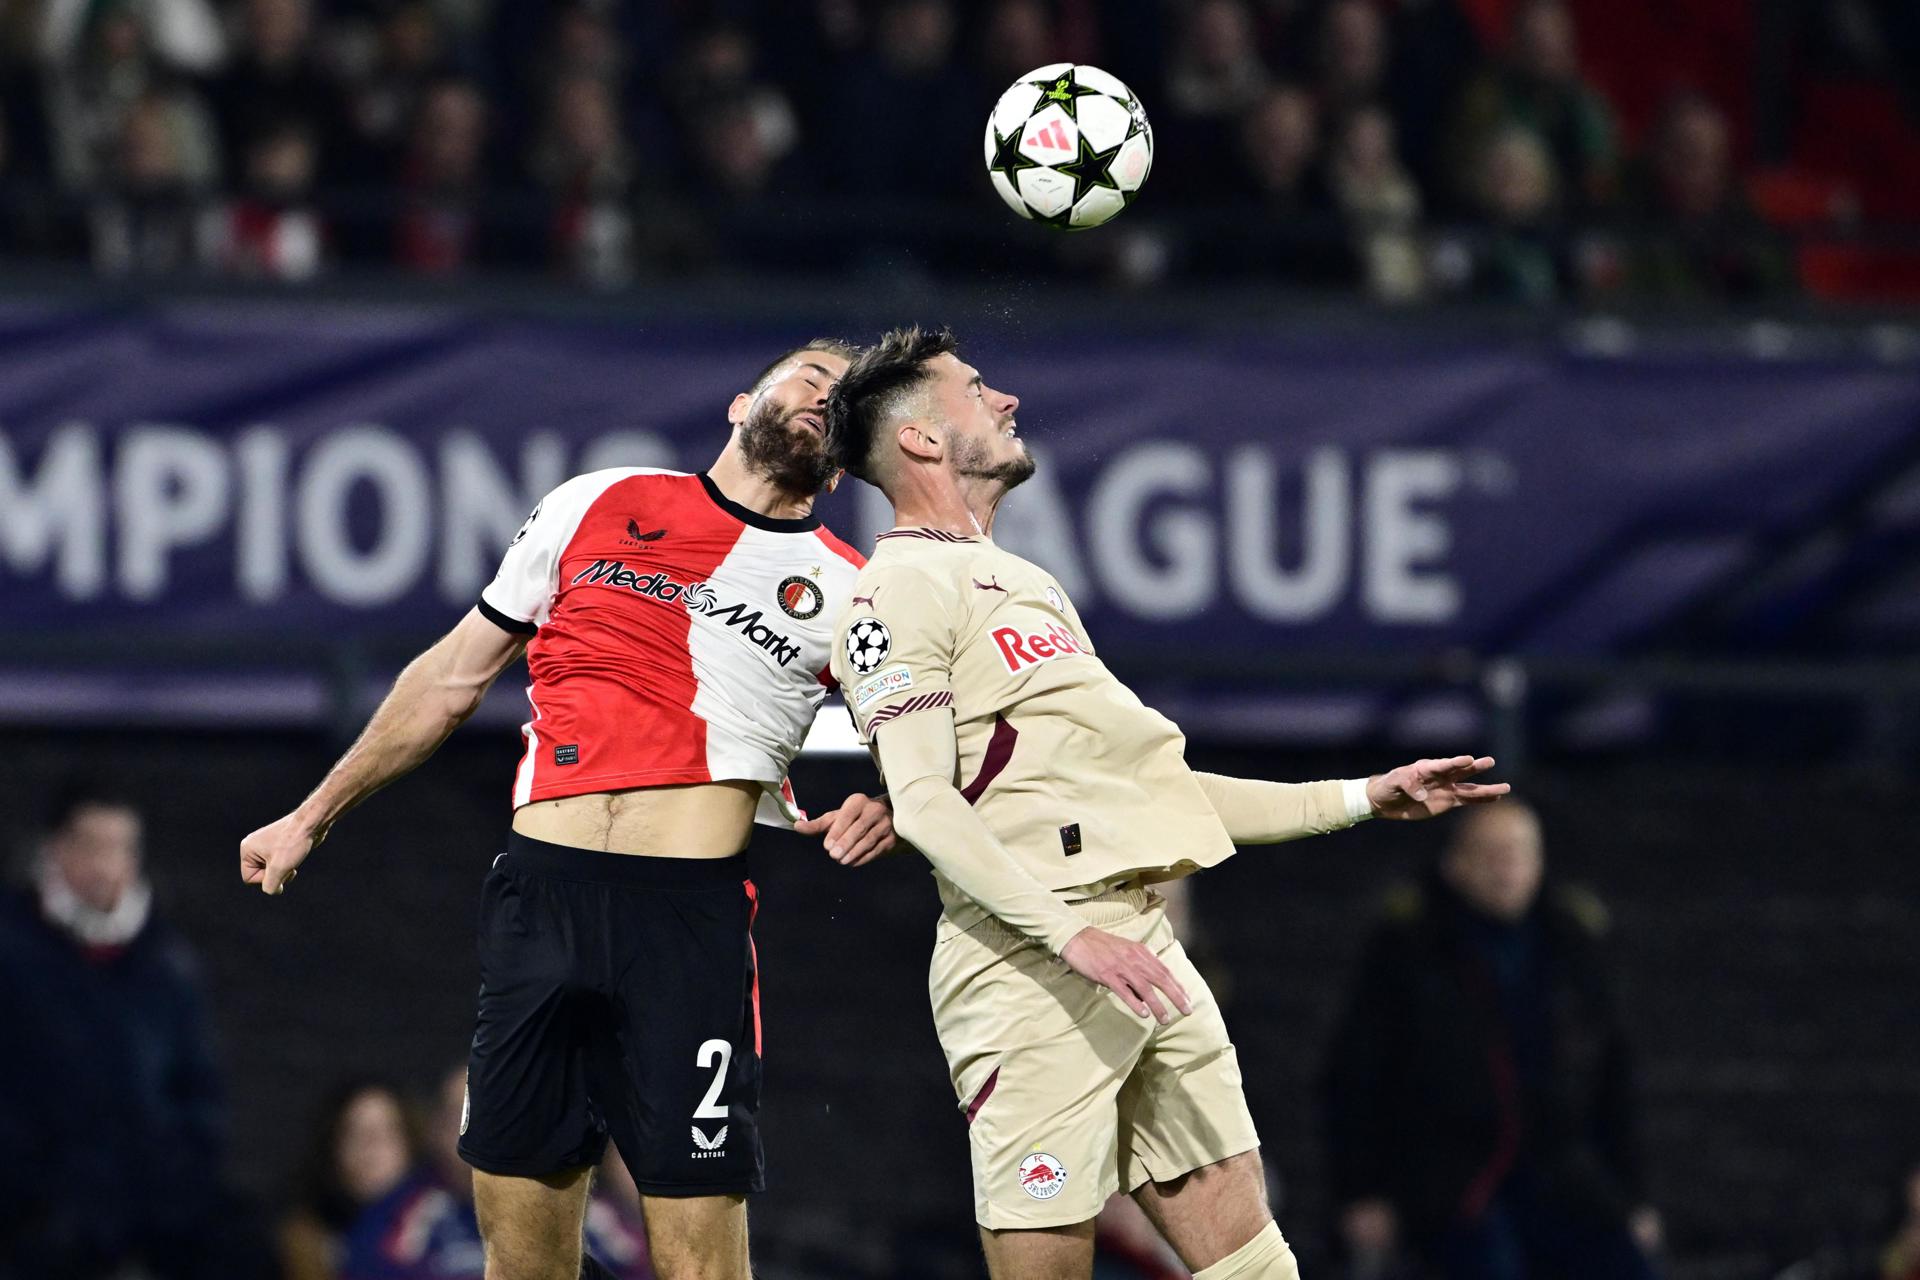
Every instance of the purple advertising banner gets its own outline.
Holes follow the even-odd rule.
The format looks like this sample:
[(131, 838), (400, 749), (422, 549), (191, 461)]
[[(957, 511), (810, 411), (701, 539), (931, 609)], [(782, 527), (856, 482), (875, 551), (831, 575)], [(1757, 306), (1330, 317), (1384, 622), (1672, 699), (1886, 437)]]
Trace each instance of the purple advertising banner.
[[(1218, 334), (1115, 335), (1023, 329), (961, 335), (988, 383), (1020, 396), (1020, 425), (1043, 465), (1002, 510), (1000, 541), (1048, 566), (1069, 588), (1103, 650), (1198, 673), (1234, 654), (1472, 651), (1588, 654), (1624, 646), (1741, 571), (1758, 545), (1816, 520), (1915, 438), (1920, 380), (1911, 369), (1693, 357), (1581, 358), (1538, 345)], [(548, 488), (576, 472), (619, 464), (702, 468), (724, 443), (726, 403), (794, 334), (703, 325), (499, 317), (387, 306), (222, 301), (100, 312), (15, 305), (0, 311), (0, 645), (67, 637), (288, 642), (347, 636), (422, 637), (446, 628), (471, 604), (524, 515)], [(890, 521), (878, 495), (851, 480), (825, 505), (830, 524), (862, 548)]]

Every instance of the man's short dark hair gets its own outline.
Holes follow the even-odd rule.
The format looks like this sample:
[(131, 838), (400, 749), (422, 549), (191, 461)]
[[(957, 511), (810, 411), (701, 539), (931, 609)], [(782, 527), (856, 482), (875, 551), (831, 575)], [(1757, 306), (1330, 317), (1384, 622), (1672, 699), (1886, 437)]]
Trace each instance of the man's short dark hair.
[(762, 368), (748, 386), (748, 394), (757, 394), (774, 374), (786, 363), (798, 356), (815, 351), (832, 354), (852, 362), (859, 354), (861, 350), (854, 344), (843, 339), (819, 336), (800, 346), (790, 349)]
[(943, 326), (932, 330), (911, 326), (890, 330), (852, 362), (827, 401), (827, 447), (833, 463), (856, 477), (872, 482), (872, 457), (877, 430), (932, 376), (926, 364), (936, 357), (957, 351), (957, 340), (951, 330)]
[(59, 785), (50, 795), (46, 811), (46, 830), (51, 833), (65, 830), (81, 812), (90, 809), (115, 809), (139, 813), (139, 807), (128, 793), (103, 780), (92, 778), (73, 778)]

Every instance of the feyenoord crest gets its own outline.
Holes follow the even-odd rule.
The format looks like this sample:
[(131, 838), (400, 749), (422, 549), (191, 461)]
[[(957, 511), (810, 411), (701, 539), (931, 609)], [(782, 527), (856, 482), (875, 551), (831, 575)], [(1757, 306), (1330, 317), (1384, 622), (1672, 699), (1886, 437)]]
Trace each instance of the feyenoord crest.
[(1021, 1187), (1026, 1194), (1035, 1199), (1044, 1200), (1051, 1199), (1061, 1192), (1067, 1179), (1067, 1173), (1063, 1165), (1054, 1157), (1046, 1153), (1035, 1152), (1022, 1161), (1019, 1167), (1019, 1178)]
[(846, 635), (845, 646), (849, 662), (857, 674), (868, 675), (877, 670), (886, 660), (890, 653), (890, 632), (878, 618), (863, 617), (852, 624)]
[(805, 576), (795, 575), (783, 579), (777, 588), (777, 602), (784, 613), (798, 620), (809, 620), (820, 614), (824, 606), (824, 594), (820, 586)]

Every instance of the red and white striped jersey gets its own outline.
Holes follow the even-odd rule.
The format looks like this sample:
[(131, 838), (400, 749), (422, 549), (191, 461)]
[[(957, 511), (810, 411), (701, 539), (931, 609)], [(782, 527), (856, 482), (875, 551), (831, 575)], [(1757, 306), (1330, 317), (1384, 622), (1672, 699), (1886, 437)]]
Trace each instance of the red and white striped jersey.
[(773, 519), (728, 500), (707, 476), (640, 468), (602, 470), (568, 480), (545, 497), (511, 543), (496, 578), (483, 590), (478, 608), (502, 628), (533, 635), (527, 650), (532, 718), (523, 728), (526, 750), (514, 782), (513, 805), (615, 789), (728, 780), (757, 781), (765, 790), (756, 820), (785, 827), (799, 816), (786, 775), (829, 688), (831, 629), (848, 604), (862, 556), (812, 519)]

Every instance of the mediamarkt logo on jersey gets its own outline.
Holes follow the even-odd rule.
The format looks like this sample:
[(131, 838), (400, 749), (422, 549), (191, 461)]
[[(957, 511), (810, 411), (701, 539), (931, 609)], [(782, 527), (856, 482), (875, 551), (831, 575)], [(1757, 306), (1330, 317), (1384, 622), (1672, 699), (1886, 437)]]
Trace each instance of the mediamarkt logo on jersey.
[(1031, 632), (1023, 633), (1012, 627), (998, 627), (990, 633), (1008, 670), (1015, 672), (1051, 659), (1086, 652), (1077, 638), (1054, 623), (1045, 633)]
[(762, 611), (738, 603), (723, 605), (707, 582), (684, 584), (674, 581), (661, 571), (640, 575), (627, 568), (622, 560), (597, 560), (570, 580), (569, 585), (606, 585), (630, 590), (645, 598), (667, 604), (680, 603), (691, 613), (702, 614), (740, 632), (750, 641), (770, 654), (783, 666), (789, 665), (801, 652), (800, 646), (764, 623)]

